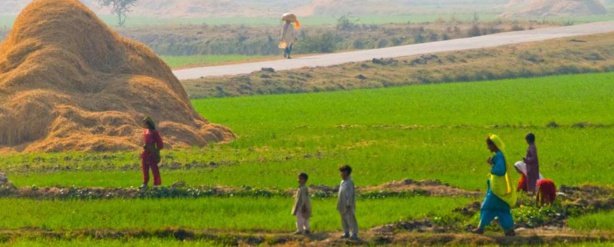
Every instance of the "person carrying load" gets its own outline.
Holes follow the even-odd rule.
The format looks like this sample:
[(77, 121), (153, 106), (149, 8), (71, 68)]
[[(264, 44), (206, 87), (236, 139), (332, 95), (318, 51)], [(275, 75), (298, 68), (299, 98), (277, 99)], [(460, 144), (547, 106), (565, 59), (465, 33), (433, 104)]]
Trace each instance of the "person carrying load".
[(284, 50), (284, 58), (291, 59), (291, 54), (293, 47), (293, 45), (296, 40), (296, 34), (295, 30), (299, 30), (301, 25), (297, 18), (295, 14), (289, 13), (285, 13), (282, 17), (282, 22), (284, 23), (282, 27), (281, 39), (279, 44), (279, 48)]

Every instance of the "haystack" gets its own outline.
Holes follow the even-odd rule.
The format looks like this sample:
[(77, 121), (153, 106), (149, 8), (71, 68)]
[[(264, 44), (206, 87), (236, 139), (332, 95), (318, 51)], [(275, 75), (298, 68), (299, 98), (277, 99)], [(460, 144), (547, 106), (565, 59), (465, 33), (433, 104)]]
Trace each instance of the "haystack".
[(235, 137), (230, 130), (222, 126), (211, 124), (194, 110), (184, 89), (169, 67), (146, 46), (122, 37), (110, 29), (90, 10), (77, 0), (34, 0), (18, 17), (9, 35), (0, 46), (0, 150), (7, 151), (44, 152), (67, 151), (110, 151), (135, 149), (142, 145), (140, 119), (148, 114), (158, 121), (159, 128), (169, 147), (190, 146), (203, 146), (210, 142), (225, 142)]
[(511, 0), (506, 6), (506, 12), (501, 16), (506, 17), (549, 17), (572, 16), (583, 16), (602, 15), (607, 14), (607, 10), (600, 0)]

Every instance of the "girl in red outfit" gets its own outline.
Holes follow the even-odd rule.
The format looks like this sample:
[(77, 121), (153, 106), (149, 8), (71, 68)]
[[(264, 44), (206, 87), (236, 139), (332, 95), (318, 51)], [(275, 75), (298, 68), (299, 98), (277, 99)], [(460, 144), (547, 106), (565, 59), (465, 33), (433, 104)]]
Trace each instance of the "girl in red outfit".
[(549, 205), (553, 203), (556, 198), (556, 187), (553, 181), (552, 181), (548, 179), (542, 179), (538, 181), (537, 186), (537, 202), (538, 206)]
[(160, 162), (160, 149), (163, 149), (163, 142), (161, 137), (157, 130), (154, 122), (152, 118), (147, 117), (143, 119), (143, 124), (146, 128), (143, 133), (144, 144), (143, 148), (143, 152), (141, 153), (142, 165), (143, 179), (143, 183), (141, 187), (143, 189), (147, 187), (149, 180), (149, 169), (151, 168), (154, 179), (154, 190), (161, 184), (161, 179), (159, 171), (158, 163)]

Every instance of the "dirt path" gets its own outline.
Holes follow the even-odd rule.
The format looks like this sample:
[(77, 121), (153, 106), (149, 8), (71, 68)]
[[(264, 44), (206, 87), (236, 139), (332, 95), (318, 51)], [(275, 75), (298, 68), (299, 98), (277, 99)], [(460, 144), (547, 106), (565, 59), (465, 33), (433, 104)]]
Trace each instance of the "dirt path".
[(432, 53), (487, 48), (505, 45), (539, 41), (567, 37), (614, 32), (614, 22), (599, 22), (572, 26), (557, 27), (515, 32), (509, 32), (463, 39), (459, 39), (444, 41), (411, 45), (369, 50), (302, 57), (290, 60), (279, 60), (240, 64), (197, 68), (174, 70), (174, 74), (181, 80), (196, 79), (203, 77), (246, 74), (266, 68), (271, 68), (277, 71), (296, 69), (307, 67), (323, 67), (337, 65), (346, 63), (366, 61), (375, 58), (385, 58), (402, 57)]
[(514, 237), (505, 237), (498, 233), (482, 235), (476, 235), (468, 233), (430, 233), (400, 232), (384, 235), (369, 230), (362, 232), (360, 240), (347, 240), (339, 238), (339, 232), (325, 232), (315, 233), (309, 236), (297, 235), (292, 235), (286, 232), (247, 232), (221, 231), (213, 229), (205, 230), (198, 230), (179, 228), (172, 228), (152, 230), (137, 229), (133, 230), (90, 229), (82, 230), (48, 230), (28, 228), (29, 229), (0, 230), (0, 238), (5, 239), (18, 239), (22, 238), (63, 240), (92, 239), (118, 240), (125, 239), (150, 239), (154, 238), (167, 239), (175, 239), (179, 241), (189, 241), (208, 240), (220, 245), (239, 246), (344, 246), (352, 245), (361, 246), (401, 245), (424, 246), (459, 245), (545, 245), (568, 244), (592, 242), (614, 242), (613, 232), (602, 232), (580, 233), (565, 229), (560, 229), (555, 231), (541, 230), (525, 231)]

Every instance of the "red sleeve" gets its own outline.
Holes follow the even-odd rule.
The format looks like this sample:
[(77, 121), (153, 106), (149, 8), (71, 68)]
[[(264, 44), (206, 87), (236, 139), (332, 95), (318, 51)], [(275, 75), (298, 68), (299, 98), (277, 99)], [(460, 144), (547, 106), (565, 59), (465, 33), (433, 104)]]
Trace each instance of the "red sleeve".
[(518, 182), (517, 191), (524, 191), (526, 192), (528, 190), (527, 186), (526, 177), (523, 173), (521, 176), (521, 177)]
[(159, 149), (163, 149), (164, 148), (164, 144), (162, 139), (158, 131), (156, 131), (154, 136), (157, 148)]

